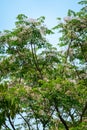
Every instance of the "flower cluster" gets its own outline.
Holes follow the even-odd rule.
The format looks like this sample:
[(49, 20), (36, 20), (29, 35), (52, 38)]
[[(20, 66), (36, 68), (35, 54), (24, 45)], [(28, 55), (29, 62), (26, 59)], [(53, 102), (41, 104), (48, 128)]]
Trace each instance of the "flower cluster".
[(72, 20), (72, 17), (68, 16), (66, 16), (65, 18), (64, 16), (64, 21), (67, 22)]
[(37, 19), (29, 18), (24, 21), (31, 23), (36, 23), (37, 21)]
[(13, 41), (17, 41), (18, 38), (15, 36), (13, 36), (9, 38), (11, 39), (9, 40)]

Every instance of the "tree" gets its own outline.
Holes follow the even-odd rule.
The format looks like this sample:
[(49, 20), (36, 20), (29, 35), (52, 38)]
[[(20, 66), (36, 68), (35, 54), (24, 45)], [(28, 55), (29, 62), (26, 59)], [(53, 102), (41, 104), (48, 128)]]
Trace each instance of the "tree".
[[(87, 126), (87, 92), (87, 60), (87, 45), (86, 41), (87, 29), (87, 11), (86, 7), (87, 1), (82, 1), (78, 3), (85, 5), (79, 12), (75, 12), (71, 10), (68, 11), (68, 16), (64, 18), (64, 21), (59, 24), (51, 30), (47, 28), (44, 24), (45, 17), (41, 17), (36, 19), (30, 19), (23, 14), (18, 15), (15, 23), (16, 27), (12, 31), (6, 30), (0, 33), (0, 53), (1, 51), (0, 58), (0, 129), (9, 130), (18, 130), (23, 128), (27, 130), (39, 130), (43, 129), (44, 130), (48, 129), (51, 130), (55, 129), (60, 130), (66, 129), (67, 130), (72, 130), (76, 129), (80, 130), (82, 129), (86, 130)], [(58, 47), (60, 47), (60, 50), (58, 50), (51, 45), (46, 39), (46, 35), (50, 35), (54, 34), (55, 29), (59, 31), (62, 35), (59, 42)]]
[[(59, 29), (62, 34), (62, 38), (61, 36), (59, 45), (63, 47), (66, 50), (63, 50), (64, 63), (63, 74), (64, 75), (65, 73), (65, 77), (68, 77), (68, 79), (72, 80), (76, 85), (75, 89), (76, 93), (76, 99), (78, 96), (77, 102), (78, 106), (78, 108), (76, 104), (76, 109), (74, 106), (74, 110), (76, 110), (75, 114), (77, 113), (78, 117), (77, 115), (78, 118), (76, 122), (80, 122), (81, 124), (82, 120), (84, 123), (84, 118), (86, 118), (87, 110), (87, 99), (86, 101), (87, 92), (86, 94), (87, 88), (87, 69), (87, 48), (86, 39), (87, 31), (86, 33), (87, 27), (87, 8), (86, 10), (87, 1), (82, 1), (78, 3), (81, 4), (86, 5), (80, 10), (82, 11), (78, 12), (77, 13), (71, 10), (68, 11), (68, 16), (64, 18), (64, 22), (61, 23), (54, 28), (55, 29)], [(75, 119), (74, 114), (69, 113), (72, 120), (73, 121), (75, 122)], [(71, 71), (70, 69), (72, 69), (72, 73)], [(75, 97), (74, 94), (73, 96)]]

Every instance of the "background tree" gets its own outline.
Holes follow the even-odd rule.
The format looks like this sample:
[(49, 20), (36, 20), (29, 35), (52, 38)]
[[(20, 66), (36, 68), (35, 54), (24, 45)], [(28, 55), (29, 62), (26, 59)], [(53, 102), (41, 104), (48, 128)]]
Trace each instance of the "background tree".
[[(62, 129), (71, 130), (75, 130), (87, 129), (87, 84), (87, 45), (86, 41), (87, 29), (87, 1), (82, 1), (78, 3), (84, 5), (84, 6), (79, 12), (75, 12), (71, 10), (68, 11), (68, 16), (64, 18), (64, 20), (50, 31), (44, 24), (45, 17), (41, 17), (36, 19), (30, 19), (23, 14), (17, 15), (17, 20), (15, 24), (16, 28), (10, 31), (6, 30), (0, 33), (0, 53), (1, 51), (0, 58), (0, 129), (9, 130), (18, 130), (23, 128), (27, 130), (42, 130), (40, 129), (47, 130), (45, 129), (54, 130), (64, 130)], [(46, 39), (46, 35), (53, 34), (54, 29), (58, 30), (62, 35), (58, 44), (59, 50), (49, 43)]]

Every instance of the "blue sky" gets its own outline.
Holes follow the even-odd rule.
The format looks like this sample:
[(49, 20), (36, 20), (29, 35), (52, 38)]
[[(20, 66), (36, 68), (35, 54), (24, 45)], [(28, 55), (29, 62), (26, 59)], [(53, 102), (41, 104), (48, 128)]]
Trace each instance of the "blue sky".
[(72, 9), (78, 11), (80, 6), (77, 4), (78, 0), (1, 0), (0, 3), (0, 30), (9, 29), (13, 28), (15, 20), (15, 19), (17, 15), (22, 13), (32, 18), (36, 18), (41, 16), (45, 16), (46, 18), (46, 24), (49, 26), (53, 26), (57, 23), (56, 18), (58, 17), (62, 17), (66, 16), (67, 12), (68, 9)]
[(56, 18), (58, 17), (62, 17), (62, 18), (67, 15), (67, 13), (68, 9), (72, 9), (73, 10), (78, 11), (80, 7), (77, 3), (79, 0), (1, 0), (0, 3), (0, 31), (7, 29), (9, 30), (13, 28), (14, 28), (14, 23), (16, 19), (16, 16), (21, 13), (26, 15), (31, 18), (37, 18), (41, 16), (45, 16), (46, 18), (45, 22), (48, 27), (52, 27), (56, 25), (57, 23), (57, 22)]

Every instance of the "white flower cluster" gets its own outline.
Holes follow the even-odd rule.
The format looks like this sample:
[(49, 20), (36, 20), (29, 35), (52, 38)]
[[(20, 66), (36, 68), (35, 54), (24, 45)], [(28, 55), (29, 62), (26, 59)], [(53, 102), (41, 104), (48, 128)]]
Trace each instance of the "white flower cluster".
[(0, 33), (0, 37), (4, 36), (8, 33), (5, 32), (1, 32), (3, 33)]
[(64, 21), (67, 22), (72, 20), (72, 17), (68, 16), (66, 16), (65, 18), (64, 16)]
[(15, 36), (11, 36), (13, 37), (10, 37), (11, 42), (12, 41), (16, 41), (18, 38)]
[(24, 30), (25, 28), (26, 30), (30, 28), (30, 27), (31, 26), (28, 25), (24, 26)]
[(65, 23), (66, 22), (70, 21), (74, 19), (78, 20), (82, 22), (82, 21), (79, 17), (75, 17), (67, 16), (65, 17), (64, 18)]
[(82, 19), (78, 17), (74, 17), (66, 16), (68, 17), (64, 17), (64, 21), (67, 22), (68, 22), (75, 19), (76, 20), (80, 21), (81, 23), (80, 27), (84, 29), (85, 27), (86, 29), (86, 20)]
[(22, 35), (27, 33), (27, 35), (30, 31), (30, 26), (29, 25), (26, 25), (22, 26), (22, 31), (20, 33), (21, 37)]
[(37, 19), (29, 18), (24, 21), (31, 23), (36, 23), (37, 21)]

